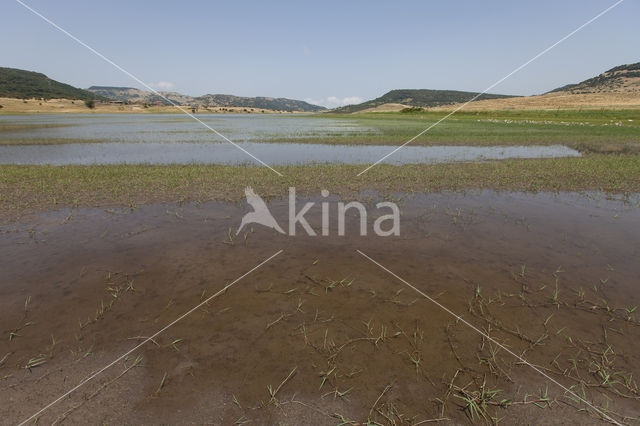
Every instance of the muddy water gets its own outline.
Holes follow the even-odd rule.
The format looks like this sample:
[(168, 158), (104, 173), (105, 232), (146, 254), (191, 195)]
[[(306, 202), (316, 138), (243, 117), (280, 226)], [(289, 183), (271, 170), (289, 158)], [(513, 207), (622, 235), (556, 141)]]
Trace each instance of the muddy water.
[[(35, 216), (23, 223), (4, 223), (0, 228), (0, 317), (2, 336), (0, 347), (0, 415), (4, 422), (15, 423), (24, 419), (277, 251), (281, 254), (190, 315), (44, 413), (44, 424), (57, 419), (67, 423), (234, 423), (335, 424), (347, 419), (364, 423), (368, 418), (383, 424), (446, 418), (442, 423), (475, 423), (464, 399), (499, 389), (484, 413), (508, 423), (600, 424), (598, 416), (580, 410), (582, 404), (564, 396), (563, 390), (356, 252), (363, 252), (538, 367), (555, 380), (599, 405), (608, 404), (609, 415), (625, 423), (640, 415), (639, 394), (633, 378), (640, 374), (638, 313), (632, 308), (640, 304), (640, 214), (637, 197), (625, 201), (605, 199), (601, 194), (534, 194), (485, 193), (397, 196), (402, 213), (400, 237), (357, 236), (357, 217), (348, 217), (346, 237), (338, 237), (335, 225), (329, 237), (285, 236), (258, 226), (230, 240), (247, 208), (244, 204), (152, 205), (135, 209), (60, 211)], [(269, 206), (281, 225), (286, 225), (287, 204), (275, 199)], [(315, 230), (322, 224), (319, 208), (306, 215)], [(369, 231), (378, 211), (369, 205)]]

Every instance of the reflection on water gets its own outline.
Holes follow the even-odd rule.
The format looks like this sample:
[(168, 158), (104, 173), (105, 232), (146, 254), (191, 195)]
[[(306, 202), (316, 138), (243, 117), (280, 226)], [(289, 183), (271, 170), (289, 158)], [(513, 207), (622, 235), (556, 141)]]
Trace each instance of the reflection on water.
[[(50, 145), (0, 146), (0, 164), (39, 164), (62, 165), (123, 164), (258, 164), (253, 159), (236, 147), (228, 143), (209, 143), (153, 142), (151, 143), (83, 143)], [(362, 146), (306, 144), (240, 142), (238, 145), (270, 165), (317, 163), (367, 164), (375, 162), (396, 148), (392, 146)], [(512, 158), (541, 158), (575, 156), (580, 156), (579, 152), (561, 145), (548, 146), (502, 146), (486, 147), (464, 146), (407, 146), (397, 152), (383, 162), (391, 164), (443, 163), (450, 162), (488, 160)]]
[[(221, 142), (221, 138), (191, 118), (182, 114), (78, 115), (67, 115), (13, 116), (0, 116), (0, 126), (9, 124), (35, 127), (0, 133), (0, 140), (19, 139), (75, 139), (92, 141), (119, 142)], [(277, 137), (290, 138), (305, 138), (332, 135), (370, 134), (376, 131), (346, 120), (323, 118), (306, 119), (292, 115), (240, 114), (226, 115), (197, 115), (200, 120), (234, 141), (252, 141)], [(54, 125), (59, 127), (43, 128), (47, 125)]]

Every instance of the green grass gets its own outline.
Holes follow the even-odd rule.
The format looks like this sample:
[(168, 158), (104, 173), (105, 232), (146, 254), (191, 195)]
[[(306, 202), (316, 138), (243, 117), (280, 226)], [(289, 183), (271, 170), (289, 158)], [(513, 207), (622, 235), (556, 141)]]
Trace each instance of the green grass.
[(295, 186), (299, 194), (318, 195), (321, 189), (327, 189), (334, 194), (352, 194), (367, 190), (378, 191), (382, 193), (403, 192), (427, 192), (447, 190), (486, 189), (513, 191), (573, 191), (596, 190), (617, 193), (640, 192), (640, 156), (591, 154), (580, 158), (563, 158), (427, 165), (378, 165), (359, 177), (356, 176), (365, 166), (345, 165), (292, 166), (278, 168), (284, 175), (283, 179), (266, 168), (210, 165), (166, 166), (115, 165), (109, 166), (24, 166), (10, 165), (0, 166), (0, 216), (15, 216), (25, 212), (71, 206), (83, 207), (121, 205), (132, 206), (149, 202), (190, 200), (194, 201), (219, 200), (235, 201), (244, 197), (244, 188), (251, 185), (263, 198), (286, 196), (289, 186)]
[[(583, 151), (601, 151), (605, 147), (617, 144), (611, 151), (616, 152), (625, 151), (625, 147), (633, 151), (639, 149), (640, 141), (640, 111), (635, 110), (607, 111), (501, 111), (459, 112), (441, 122), (412, 142), (412, 145), (474, 145), (478, 146), (501, 145), (538, 145), (565, 144)], [(301, 139), (273, 137), (272, 140), (291, 142), (374, 145), (403, 143), (412, 138), (445, 116), (447, 112), (425, 111), (416, 113), (370, 113), (354, 115), (322, 114), (322, 117), (340, 119), (372, 129), (364, 134), (335, 134)]]

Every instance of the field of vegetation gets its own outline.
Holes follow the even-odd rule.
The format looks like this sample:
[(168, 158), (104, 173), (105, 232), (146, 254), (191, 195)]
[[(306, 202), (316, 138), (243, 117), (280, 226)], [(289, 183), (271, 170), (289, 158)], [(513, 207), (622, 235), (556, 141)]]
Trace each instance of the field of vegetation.
[(360, 177), (356, 175), (364, 169), (363, 165), (336, 165), (292, 166), (277, 168), (285, 177), (279, 176), (265, 168), (211, 165), (159, 166), (119, 165), (91, 166), (0, 166), (3, 178), (0, 182), (0, 212), (5, 216), (16, 217), (29, 212), (67, 207), (134, 206), (147, 203), (167, 201), (195, 201), (220, 200), (237, 201), (244, 197), (244, 188), (251, 185), (263, 198), (285, 197), (290, 186), (294, 186), (301, 195), (317, 194), (324, 188), (336, 195), (352, 195), (372, 190), (386, 194), (423, 192), (460, 191), (479, 189), (532, 192), (547, 191), (600, 191), (623, 194), (640, 192), (640, 156), (592, 154), (581, 158), (569, 158), (497, 161), (493, 162), (395, 166), (382, 164), (372, 168)]
[[(602, 111), (589, 110), (581, 111), (508, 111), (489, 111), (457, 112), (411, 142), (412, 145), (537, 145), (564, 144), (584, 152), (636, 152), (640, 150), (640, 110)], [(322, 117), (334, 117), (351, 121), (376, 130), (364, 136), (355, 134), (343, 134), (337, 133), (298, 140), (295, 142), (315, 143), (380, 145), (404, 143), (446, 116), (446, 111), (412, 111), (408, 112), (368, 113), (347, 116), (336, 114), (323, 114)], [(294, 141), (293, 139), (278, 138), (279, 141)]]
[[(132, 205), (155, 201), (233, 199), (242, 196), (242, 187), (250, 185), (266, 196), (284, 195), (288, 186), (295, 186), (302, 192), (316, 193), (325, 187), (335, 193), (353, 193), (366, 190), (424, 192), (445, 190), (488, 189), (524, 191), (573, 191), (596, 190), (621, 193), (640, 192), (640, 111), (514, 111), (460, 112), (446, 119), (413, 141), (410, 145), (539, 145), (562, 144), (578, 149), (583, 153), (583, 158), (566, 158), (429, 165), (377, 166), (360, 177), (355, 176), (365, 167), (354, 165), (293, 166), (278, 168), (284, 175), (283, 179), (265, 168), (204, 165), (145, 166), (125, 165), (101, 166), (0, 166), (0, 209), (11, 217), (22, 212), (66, 206)], [(349, 115), (320, 114), (319, 117), (337, 117), (346, 122), (354, 122), (372, 130), (364, 134), (341, 132), (313, 135), (304, 138), (272, 137), (263, 140), (280, 142), (374, 145), (400, 145), (445, 117), (444, 112), (413, 111), (406, 113), (376, 113)], [(20, 144), (43, 143), (42, 139), (28, 139), (30, 127), (6, 123), (0, 127), (0, 131), (24, 132), (24, 139), (0, 140), (0, 144)], [(54, 139), (45, 143), (88, 142), (81, 140)], [(297, 120), (314, 120), (319, 115), (298, 116)]]

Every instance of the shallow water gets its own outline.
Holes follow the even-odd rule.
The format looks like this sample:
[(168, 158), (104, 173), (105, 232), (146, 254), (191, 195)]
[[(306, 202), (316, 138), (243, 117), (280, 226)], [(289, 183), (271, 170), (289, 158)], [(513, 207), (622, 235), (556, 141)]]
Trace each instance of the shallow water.
[[(637, 195), (626, 201), (609, 199), (601, 194), (527, 194), (484, 192), (398, 196), (402, 216), (400, 237), (357, 236), (358, 217), (348, 216), (346, 237), (336, 236), (335, 197), (297, 201), (330, 201), (330, 236), (286, 236), (257, 225), (230, 241), (248, 205), (212, 202), (197, 205), (159, 204), (130, 209), (58, 210), (0, 226), (0, 320), (2, 326), (0, 357), (8, 354), (1, 368), (0, 416), (12, 424), (20, 421), (279, 250), (285, 251), (134, 353), (127, 362), (117, 364), (45, 414), (43, 424), (62, 416), (70, 423), (203, 423), (232, 424), (241, 418), (259, 423), (335, 424), (332, 412), (364, 423), (369, 415), (383, 425), (390, 409), (416, 421), (445, 417), (453, 424), (469, 424), (459, 388), (478, 393), (481, 385), (501, 390), (497, 400), (532, 401), (542, 394), (561, 400), (550, 408), (524, 404), (503, 408), (489, 405), (488, 411), (506, 424), (556, 424), (597, 424), (598, 419), (583, 411), (558, 387), (481, 336), (356, 252), (363, 252), (536, 365), (568, 388), (583, 379), (588, 399), (623, 416), (639, 416), (637, 397), (621, 384), (624, 377), (640, 375), (640, 319), (632, 307), (640, 305), (640, 212)], [(596, 364), (614, 374), (618, 390), (632, 397), (623, 397), (601, 384)], [(275, 219), (285, 226), (289, 205), (282, 199), (268, 203)], [(321, 226), (321, 209), (317, 203), (306, 216), (313, 229)], [(278, 389), (279, 406), (271, 403), (268, 388), (277, 388), (294, 368), (296, 373)], [(43, 353), (47, 363), (28, 370), (24, 365)], [(376, 213), (375, 202), (367, 205), (370, 227)], [(126, 371), (137, 355), (143, 356), (141, 366)]]
[[(37, 128), (0, 132), (0, 140), (19, 139), (68, 139), (111, 142), (221, 142), (223, 139), (191, 118), (182, 114), (89, 114), (85, 115), (71, 114), (58, 115), (16, 116), (0, 116), (0, 125), (42, 126)], [(277, 137), (290, 138), (305, 138), (323, 135), (344, 135), (373, 133), (374, 129), (361, 126), (351, 121), (318, 117), (308, 118), (294, 115), (238, 114), (195, 114), (200, 120), (235, 142), (250, 141)], [(50, 124), (52, 127), (42, 127)]]
[[(32, 140), (89, 141), (77, 143), (38, 145), (0, 145), (0, 164), (48, 164), (52, 165), (131, 164), (260, 164), (251, 157), (190, 118), (183, 115), (47, 115), (43, 116), (0, 116), (0, 126), (8, 124), (27, 127), (21, 129), (0, 132), (0, 140), (28, 139)], [(243, 114), (239, 115), (199, 115), (200, 119), (232, 140), (245, 150), (270, 165), (306, 164), (313, 163), (372, 164), (393, 151), (397, 146), (338, 145), (256, 142), (260, 140), (280, 137), (304, 139), (309, 137), (358, 134), (365, 138), (376, 131), (345, 120), (321, 118), (308, 118), (296, 116)], [(495, 146), (489, 147), (467, 146), (405, 146), (383, 162), (391, 164), (439, 163), (517, 158), (540, 158), (580, 156), (578, 151), (559, 145), (549, 146)]]
[[(248, 155), (229, 143), (195, 143), (169, 142), (165, 143), (148, 142), (144, 143), (81, 143), (48, 145), (0, 146), (0, 164), (39, 164), (62, 165), (123, 164), (259, 164)], [(371, 146), (241, 142), (236, 144), (268, 164), (277, 165), (320, 163), (347, 164), (369, 164), (377, 161), (394, 150), (395, 146)], [(517, 158), (543, 158), (580, 156), (579, 152), (565, 146), (555, 145), (551, 146), (496, 146), (488, 147), (466, 146), (405, 146), (382, 162), (390, 164), (425, 164)]]

